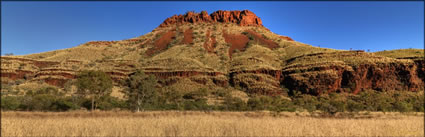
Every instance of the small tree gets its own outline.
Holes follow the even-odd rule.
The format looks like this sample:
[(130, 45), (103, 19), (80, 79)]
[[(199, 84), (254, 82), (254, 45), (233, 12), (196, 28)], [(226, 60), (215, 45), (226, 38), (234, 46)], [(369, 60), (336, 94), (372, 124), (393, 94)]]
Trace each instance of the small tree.
[(104, 96), (108, 95), (111, 93), (113, 85), (112, 79), (105, 73), (101, 71), (84, 71), (79, 74), (77, 79), (76, 84), (78, 88), (77, 93), (81, 94), (91, 99), (91, 108), (92, 112), (95, 108), (95, 101), (101, 97)]
[[(143, 72), (141, 71), (137, 71), (134, 75), (130, 76), (128, 80), (124, 83), (128, 88), (127, 87), (126, 93), (129, 97), (129, 102), (134, 103), (136, 107), (136, 111), (139, 112), (143, 105), (151, 104), (151, 105), (155, 104), (158, 97), (158, 94), (156, 88), (157, 80), (155, 76), (153, 75), (147, 75)], [(144, 109), (141, 110), (144, 111)]]

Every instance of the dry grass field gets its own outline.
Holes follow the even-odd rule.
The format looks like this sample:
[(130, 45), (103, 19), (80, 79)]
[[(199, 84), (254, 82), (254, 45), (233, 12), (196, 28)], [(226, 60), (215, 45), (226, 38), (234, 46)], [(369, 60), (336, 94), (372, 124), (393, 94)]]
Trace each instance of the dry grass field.
[(345, 117), (318, 117), (313, 114), (294, 112), (285, 112), (277, 114), (273, 114), (268, 112), (199, 112), (187, 111), (183, 112), (169, 111), (143, 112), (139, 113), (125, 112), (121, 111), (117, 112), (109, 112), (6, 112), (2, 112), (1, 125), (1, 136), (424, 136), (424, 113), (409, 114), (389, 113), (363, 113), (352, 116)]

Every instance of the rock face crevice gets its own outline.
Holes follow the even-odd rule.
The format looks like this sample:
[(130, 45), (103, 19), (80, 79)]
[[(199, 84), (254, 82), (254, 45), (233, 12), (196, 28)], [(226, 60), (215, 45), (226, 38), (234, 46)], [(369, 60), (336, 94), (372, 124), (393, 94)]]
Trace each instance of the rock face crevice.
[(233, 11), (226, 11), (218, 10), (220, 11), (216, 11), (209, 15), (206, 11), (202, 11), (201, 13), (189, 12), (183, 15), (175, 15), (166, 19), (159, 27), (165, 27), (177, 24), (198, 23), (233, 23), (237, 24), (241, 26), (256, 26), (263, 27), (261, 19), (258, 17), (252, 12), (248, 10), (238, 11), (239, 10)]

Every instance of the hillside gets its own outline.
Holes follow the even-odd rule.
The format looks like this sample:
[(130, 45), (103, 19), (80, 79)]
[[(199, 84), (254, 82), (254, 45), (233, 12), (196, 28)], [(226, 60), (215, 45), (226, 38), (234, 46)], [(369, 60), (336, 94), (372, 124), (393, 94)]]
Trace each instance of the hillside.
[(212, 90), (225, 90), (244, 96), (253, 94), (272, 95), (286, 95), (291, 92), (297, 91), (307, 94), (316, 95), (333, 92), (343, 92), (356, 94), (366, 89), (371, 89), (381, 91), (395, 90), (418, 91), (424, 90), (425, 71), (424, 54), (423, 49), (404, 49), (371, 53), (362, 51), (349, 51), (321, 48), (295, 41), (289, 37), (276, 34), (262, 25), (261, 19), (247, 9), (243, 11), (217, 11), (211, 14), (204, 12), (198, 13), (188, 12), (184, 15), (176, 15), (167, 19), (151, 32), (138, 37), (117, 41), (94, 41), (85, 43), (72, 48), (21, 56), (1, 56), (1, 73), (2, 83), (11, 83), (22, 80), (24, 84), (39, 81), (43, 81), (51, 85), (62, 87), (70, 80), (74, 79), (80, 70), (102, 70), (111, 76), (116, 82), (116, 88), (120, 87), (119, 81), (125, 79), (138, 69), (142, 69), (145, 73), (156, 75), (161, 81), (161, 86), (175, 89), (179, 92), (188, 92), (206, 88)]

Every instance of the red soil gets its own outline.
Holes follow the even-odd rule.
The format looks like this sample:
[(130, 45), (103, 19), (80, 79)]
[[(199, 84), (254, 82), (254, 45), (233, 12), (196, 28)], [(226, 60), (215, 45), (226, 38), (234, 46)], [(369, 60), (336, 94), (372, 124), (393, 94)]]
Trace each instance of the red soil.
[(162, 35), (159, 39), (155, 40), (154, 45), (155, 46), (151, 48), (146, 51), (146, 54), (150, 56), (165, 49), (167, 49), (168, 44), (175, 38), (175, 31), (171, 30), (170, 31)]
[(237, 49), (241, 51), (245, 50), (245, 48), (247, 44), (249, 41), (248, 37), (244, 35), (240, 34), (227, 34), (223, 29), (223, 36), (225, 40), (225, 42), (231, 44), (231, 47), (229, 49), (229, 56), (231, 57), (235, 49)]
[(182, 42), (180, 43), (183, 44), (193, 44), (193, 30), (192, 29), (188, 29), (183, 33), (184, 35), (184, 37)]
[(266, 39), (261, 35), (254, 31), (250, 30), (246, 30), (246, 32), (250, 35), (254, 37), (254, 41), (258, 41), (259, 43), (263, 45), (267, 45), (268, 48), (273, 49), (278, 47), (278, 44), (270, 40)]

